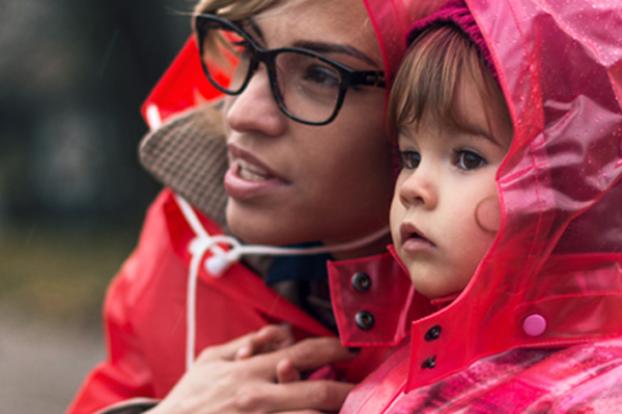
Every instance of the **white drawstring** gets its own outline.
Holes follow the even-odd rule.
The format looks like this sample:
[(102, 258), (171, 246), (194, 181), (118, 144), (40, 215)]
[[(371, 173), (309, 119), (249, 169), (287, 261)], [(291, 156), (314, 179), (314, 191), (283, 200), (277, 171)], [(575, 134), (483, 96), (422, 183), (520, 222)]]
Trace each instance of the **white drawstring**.
[(227, 251), (221, 249), (206, 260), (205, 267), (214, 276), (219, 276), (233, 263), (239, 260), (241, 256), (256, 255), (285, 256), (298, 255), (311, 255), (323, 253), (347, 251), (359, 248), (379, 239), (388, 234), (388, 228), (384, 228), (363, 238), (354, 241), (332, 246), (324, 246), (301, 248), (289, 248), (260, 245), (242, 245), (236, 238), (226, 235), (212, 236), (211, 240), (217, 243), (230, 245), (231, 249)]
[[(196, 293), (198, 277), (201, 260), (208, 251), (213, 255), (204, 262), (207, 272), (214, 277), (220, 277), (230, 265), (238, 261), (242, 256), (258, 254), (276, 256), (301, 255), (309, 255), (332, 252), (340, 252), (360, 248), (380, 239), (390, 232), (387, 226), (365, 237), (349, 242), (331, 246), (324, 246), (304, 248), (298, 248), (278, 247), (262, 245), (242, 245), (236, 238), (226, 235), (218, 235), (210, 236), (204, 228), (189, 203), (179, 195), (175, 195), (176, 200), (183, 214), (196, 236), (188, 246), (192, 257), (188, 277), (186, 318), (187, 316), (186, 361), (186, 370), (190, 369), (194, 362), (194, 353), (196, 330)], [(230, 246), (230, 250), (226, 251), (218, 245), (225, 244)]]
[(186, 317), (187, 328), (186, 337), (186, 352), (185, 359), (186, 370), (190, 369), (194, 362), (194, 352), (196, 332), (196, 290), (201, 260), (208, 250), (212, 250), (213, 254), (224, 254), (223, 249), (214, 244), (216, 243), (203, 227), (191, 206), (184, 198), (176, 194), (175, 198), (186, 220), (193, 230), (195, 237), (189, 244), (189, 250), (192, 256), (188, 275)]

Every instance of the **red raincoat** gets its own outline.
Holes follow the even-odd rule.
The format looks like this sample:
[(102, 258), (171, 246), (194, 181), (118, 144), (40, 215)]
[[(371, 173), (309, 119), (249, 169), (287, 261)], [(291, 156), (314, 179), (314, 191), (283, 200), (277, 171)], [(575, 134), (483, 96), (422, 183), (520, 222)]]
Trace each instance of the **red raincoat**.
[[(622, 176), (622, 5), (618, 2), (595, 0), (558, 1), (554, 0), (466, 0), (489, 48), (513, 121), (515, 134), (511, 147), (496, 176), (502, 216), (498, 235), (467, 287), (454, 300), (439, 301), (440, 311), (416, 295), (403, 271), (387, 272), (395, 262), (390, 255), (333, 266), (330, 272), (332, 293), (340, 334), (346, 346), (364, 346), (402, 342), (395, 354), (349, 395), (342, 413), (476, 412), (481, 413), (555, 412), (606, 413), (622, 412)], [(371, 287), (354, 298), (349, 275), (365, 271), (371, 279)], [(359, 326), (361, 311), (376, 324), (363, 331)], [(394, 309), (401, 303), (402, 311), (392, 316), (381, 313), (387, 303)], [(410, 340), (402, 340), (410, 329)]]
[[(96, 412), (107, 407), (134, 404), (139, 407), (142, 400), (162, 399), (181, 377), (194, 357), (205, 347), (223, 343), (271, 323), (289, 322), (298, 338), (333, 335), (330, 331), (303, 311), (290, 303), (265, 284), (257, 274), (242, 264), (234, 264), (219, 278), (212, 277), (204, 265), (210, 254), (205, 244), (195, 243), (201, 250), (189, 250), (193, 241), (203, 232), (213, 235), (223, 233), (215, 215), (222, 216), (222, 211), (183, 211), (173, 192), (181, 192), (189, 201), (194, 201), (193, 194), (183, 194), (184, 181), (198, 182), (211, 180), (215, 177), (175, 177), (171, 180), (162, 179), (169, 188), (161, 194), (149, 209), (138, 245), (109, 287), (105, 303), (104, 314), (107, 343), (107, 358), (90, 373), (67, 412), (72, 414)], [(153, 129), (170, 117), (217, 95), (207, 82), (202, 72), (195, 43), (190, 40), (145, 103), (142, 114)], [(404, 51), (403, 44), (394, 40), (404, 38), (408, 16), (425, 12), (415, 10), (417, 2), (410, 0), (366, 0), (381, 46), (387, 74), (393, 72)], [(373, 349), (362, 353), (342, 370), (343, 377), (352, 381), (359, 381), (376, 366), (384, 355), (382, 349)], [(193, 156), (192, 152), (179, 154), (180, 165), (185, 167), (184, 157)], [(227, 310), (227, 318), (222, 317), (223, 308)], [(191, 223), (194, 216), (201, 225)], [(223, 193), (220, 180), (218, 191)], [(389, 311), (396, 314), (399, 307)]]

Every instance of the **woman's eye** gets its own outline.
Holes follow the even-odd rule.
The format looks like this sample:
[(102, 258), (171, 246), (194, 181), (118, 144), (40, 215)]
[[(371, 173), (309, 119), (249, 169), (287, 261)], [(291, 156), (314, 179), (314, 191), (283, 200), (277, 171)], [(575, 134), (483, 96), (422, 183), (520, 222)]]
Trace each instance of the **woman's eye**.
[(249, 42), (243, 39), (238, 41), (234, 42), (231, 43), (232, 47), (232, 49), (237, 57), (244, 59), (248, 59), (250, 57), (251, 53), (250, 51), (251, 47)]
[(302, 78), (306, 81), (326, 87), (336, 88), (340, 85), (340, 80), (339, 76), (334, 69), (324, 66), (313, 64), (315, 65), (310, 65), (305, 68)]
[(421, 159), (420, 153), (416, 151), (409, 150), (407, 151), (400, 151), (399, 156), (400, 154), (400, 169), (415, 169), (419, 166)]
[(456, 166), (460, 169), (465, 170), (473, 170), (481, 167), (487, 164), (486, 160), (478, 154), (472, 151), (466, 150), (460, 150), (455, 152), (455, 158), (454, 162)]

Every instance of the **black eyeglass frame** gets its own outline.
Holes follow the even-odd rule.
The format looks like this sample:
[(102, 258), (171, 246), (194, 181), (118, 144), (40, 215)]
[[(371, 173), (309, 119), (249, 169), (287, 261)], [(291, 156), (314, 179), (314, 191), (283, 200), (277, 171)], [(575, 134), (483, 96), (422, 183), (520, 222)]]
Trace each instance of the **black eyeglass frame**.
[[(318, 126), (329, 124), (336, 118), (343, 104), (347, 90), (351, 87), (357, 85), (378, 87), (385, 88), (385, 77), (383, 71), (356, 71), (345, 65), (328, 58), (315, 51), (304, 48), (292, 47), (269, 49), (259, 46), (251, 36), (235, 23), (213, 14), (203, 14), (195, 15), (195, 29), (197, 33), (200, 58), (203, 70), (210, 83), (218, 90), (228, 95), (238, 95), (243, 92), (258, 68), (260, 63), (264, 63), (267, 69), (272, 94), (281, 112), (291, 119), (302, 124)], [(308, 121), (293, 114), (287, 109), (277, 83), (275, 60), (278, 55), (285, 52), (302, 54), (319, 60), (335, 68), (340, 74), (339, 92), (334, 110), (325, 121)], [(251, 46), (247, 48), (251, 53), (249, 67), (246, 77), (236, 90), (230, 90), (221, 86), (213, 79), (203, 58), (205, 50), (205, 41), (208, 30), (215, 30), (207, 27), (210, 22), (216, 23), (220, 25), (219, 29), (233, 30)]]

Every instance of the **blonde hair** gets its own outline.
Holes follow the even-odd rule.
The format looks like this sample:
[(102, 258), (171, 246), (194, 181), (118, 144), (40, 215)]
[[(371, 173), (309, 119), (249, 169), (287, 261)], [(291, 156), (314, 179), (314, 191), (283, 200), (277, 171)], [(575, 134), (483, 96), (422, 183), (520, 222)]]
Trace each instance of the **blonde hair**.
[(212, 13), (234, 21), (242, 20), (250, 17), (276, 5), (282, 2), (284, 0), (200, 0), (195, 7), (194, 12), (195, 15), (205, 13)]
[[(195, 5), (192, 22), (192, 27), (198, 42), (199, 42), (196, 24), (197, 16), (206, 13), (214, 14), (235, 22), (247, 19), (282, 2), (284, 0), (201, 0)], [(206, 38), (205, 43), (204, 58), (208, 58), (218, 63), (224, 68), (230, 69), (229, 62), (221, 58), (217, 52), (219, 45), (228, 45), (217, 35)]]
[[(457, 127), (464, 125), (455, 102), (459, 81), (474, 81), (483, 99), (497, 104), (487, 111), (487, 117), (500, 116), (511, 125), (509, 113), (501, 91), (476, 46), (464, 33), (453, 25), (446, 25), (429, 27), (415, 39), (401, 65), (391, 92), (388, 109), (388, 122), (395, 137), (402, 128), (413, 125), (415, 129), (426, 115), (437, 121)], [(470, 78), (465, 78), (465, 74), (470, 74)], [(494, 108), (501, 108), (500, 112)]]

